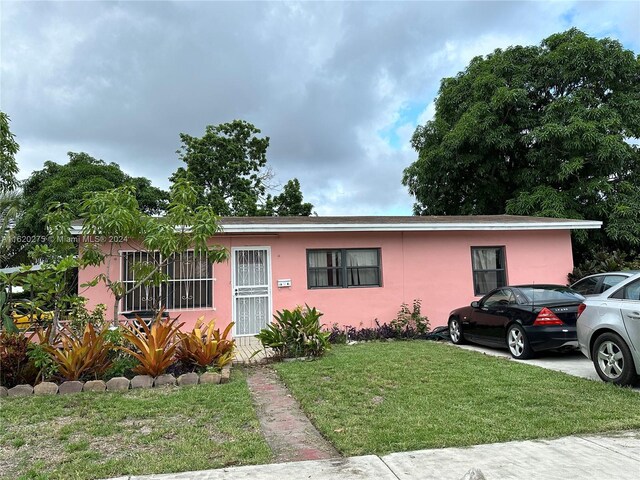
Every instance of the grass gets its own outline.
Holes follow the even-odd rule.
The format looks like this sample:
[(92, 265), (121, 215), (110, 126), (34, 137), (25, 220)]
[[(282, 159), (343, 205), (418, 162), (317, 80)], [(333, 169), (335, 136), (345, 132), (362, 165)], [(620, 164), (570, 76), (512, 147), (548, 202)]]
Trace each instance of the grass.
[(278, 372), (320, 432), (345, 455), (382, 454), (399, 451), (479, 444), (515, 440), (557, 437), (566, 435), (640, 428), (640, 395), (633, 391), (560, 373), (456, 348), (450, 345), (419, 341), (405, 342), (400, 341), (336, 347), (329, 355), (319, 361), (276, 364)]
[(49, 479), (86, 479), (135, 474), (165, 473), (216, 468), (231, 465), (263, 463), (271, 461), (271, 452), (261, 433), (243, 374), (235, 371), (229, 384), (131, 391), (124, 393), (81, 394), (65, 396), (25, 397), (0, 400), (0, 478)]

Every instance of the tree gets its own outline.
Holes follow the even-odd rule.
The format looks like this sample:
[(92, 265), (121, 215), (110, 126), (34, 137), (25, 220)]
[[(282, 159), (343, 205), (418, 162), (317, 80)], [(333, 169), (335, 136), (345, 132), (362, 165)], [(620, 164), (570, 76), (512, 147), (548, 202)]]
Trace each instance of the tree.
[[(118, 322), (118, 309), (120, 300), (141, 286), (157, 286), (166, 280), (165, 267), (175, 258), (191, 249), (197, 254), (205, 254), (210, 262), (219, 262), (227, 259), (227, 251), (222, 247), (210, 244), (210, 240), (220, 229), (217, 216), (211, 206), (197, 206), (197, 189), (185, 179), (178, 179), (171, 188), (170, 199), (166, 214), (162, 218), (150, 215), (142, 210), (135, 196), (135, 189), (130, 185), (95, 193), (83, 201), (81, 210), (83, 245), (77, 256), (78, 267), (105, 265), (105, 273), (101, 273), (83, 287), (92, 287), (102, 282), (114, 296), (112, 320), (115, 326)], [(114, 262), (120, 262), (120, 250), (124, 249), (136, 252), (155, 252), (159, 255), (148, 255), (133, 265), (136, 280), (130, 284), (112, 276)], [(59, 212), (48, 226), (54, 238), (59, 239), (59, 251), (69, 250), (72, 246), (68, 234), (71, 224), (66, 205), (60, 205), (54, 210)], [(104, 251), (104, 239), (114, 239), (107, 243)]]
[(260, 137), (261, 130), (246, 121), (236, 120), (229, 123), (206, 127), (204, 137), (195, 137), (182, 133), (180, 137), (183, 145), (178, 152), (181, 160), (185, 162), (186, 168), (179, 168), (171, 178), (172, 182), (182, 178), (187, 178), (195, 184), (199, 190), (199, 204), (212, 206), (220, 216), (290, 215), (309, 215), (313, 207), (310, 203), (303, 204), (299, 183), (297, 179), (292, 180), (287, 183), (283, 192), (275, 197), (266, 194), (273, 174), (267, 165), (266, 151), (269, 145), (269, 137)]
[(282, 193), (274, 197), (268, 196), (262, 213), (267, 216), (311, 216), (313, 209), (313, 205), (307, 202), (303, 203), (303, 196), (298, 179), (296, 178), (288, 181), (284, 187)]
[(212, 206), (218, 214), (225, 216), (233, 215), (238, 216), (256, 215), (258, 211), (258, 202), (265, 193), (265, 177), (269, 175), (266, 169), (266, 153), (269, 143), (269, 137), (259, 138), (260, 130), (248, 122), (237, 120), (230, 123), (206, 127), (204, 136), (200, 138), (181, 133), (180, 137), (183, 144), (178, 153), (187, 166), (187, 170), (179, 169), (172, 178), (172, 181), (186, 174), (200, 189), (200, 203)]
[[(588, 245), (625, 249), (640, 246), (640, 150), (627, 139), (640, 137), (640, 59), (615, 40), (592, 38), (575, 29), (548, 37), (538, 46), (515, 46), (473, 59), (465, 70), (455, 77), (442, 79), (434, 119), (417, 128), (411, 140), (419, 158), (404, 171), (403, 182), (415, 198), (414, 213), (419, 214), (455, 215), (504, 213), (556, 217), (598, 219), (604, 222), (603, 232), (591, 232)], [(583, 231), (577, 239), (585, 248), (587, 238)]]
[(20, 193), (16, 191), (11, 191), (0, 193), (0, 266), (4, 266), (14, 245), (15, 234), (14, 223), (21, 213), (22, 203), (22, 197)]
[[(135, 186), (135, 196), (143, 212), (150, 214), (159, 214), (165, 210), (169, 193), (152, 186), (150, 180), (142, 177), (132, 177), (123, 172), (117, 164), (95, 159), (86, 153), (68, 152), (69, 162), (61, 165), (50, 161), (46, 161), (43, 169), (32, 173), (23, 185), (24, 211), (16, 226), (17, 234), (22, 238), (45, 237), (47, 233), (44, 216), (50, 204), (64, 204), (73, 215), (79, 216), (82, 203), (87, 195), (125, 185)], [(31, 246), (23, 243), (15, 246), (19, 249)], [(24, 255), (16, 257), (24, 262)]]
[(18, 172), (18, 168), (15, 156), (19, 150), (19, 146), (15, 140), (15, 136), (10, 130), (9, 123), (10, 119), (8, 115), (0, 111), (0, 194), (13, 191), (17, 188), (18, 184), (16, 176)]
[(21, 211), (21, 207), (22, 197), (17, 189), (19, 183), (16, 177), (18, 172), (18, 168), (15, 156), (19, 150), (19, 146), (15, 140), (15, 137), (10, 130), (9, 123), (9, 117), (5, 113), (0, 111), (0, 266), (4, 265), (7, 254), (12, 246), (15, 233), (13, 226)]

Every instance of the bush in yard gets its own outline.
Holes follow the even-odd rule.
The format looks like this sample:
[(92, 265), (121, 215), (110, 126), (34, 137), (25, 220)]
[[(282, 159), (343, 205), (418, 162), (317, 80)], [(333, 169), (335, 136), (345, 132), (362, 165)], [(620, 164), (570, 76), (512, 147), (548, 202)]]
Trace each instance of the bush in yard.
[(614, 271), (633, 270), (640, 270), (640, 256), (634, 252), (608, 251), (602, 251), (594, 254), (588, 259), (575, 266), (572, 272), (568, 274), (568, 279), (569, 283), (573, 283), (589, 275), (600, 273), (605, 273)]
[(200, 317), (197, 321), (192, 331), (188, 333), (177, 332), (180, 340), (176, 350), (176, 356), (178, 360), (191, 366), (199, 371), (204, 371), (211, 366), (216, 366), (220, 369), (232, 361), (234, 356), (235, 341), (228, 338), (234, 323), (230, 323), (222, 333), (215, 326), (214, 319), (204, 325), (204, 317)]
[(82, 335), (77, 335), (68, 327), (63, 328), (53, 344), (47, 343), (50, 333), (41, 329), (36, 331), (43, 349), (50, 355), (57, 368), (57, 373), (63, 380), (79, 380), (85, 378), (100, 378), (111, 365), (111, 359), (109, 355), (112, 345), (108, 340), (108, 329), (106, 325), (99, 331), (89, 322), (85, 327)]
[(102, 379), (106, 381), (112, 378), (121, 376), (129, 378), (135, 375), (133, 369), (140, 363), (128, 353), (119, 348), (123, 346), (127, 343), (123, 335), (121, 328), (115, 329), (110, 328), (107, 332), (107, 338), (112, 347), (112, 348), (109, 352), (109, 356), (111, 360), (111, 365), (105, 372)]
[(37, 343), (30, 342), (27, 354), (29, 360), (37, 372), (36, 378), (43, 382), (53, 379), (57, 373), (58, 369), (52, 357), (48, 352), (44, 345)]
[(14, 333), (2, 332), (0, 335), (0, 385), (10, 388), (21, 383), (31, 383), (35, 377), (34, 369), (30, 363), (27, 353), (28, 353), (29, 340), (23, 335), (19, 333)]
[(300, 306), (292, 310), (277, 311), (274, 322), (270, 324), (256, 336), (260, 341), (264, 348), (271, 348), (280, 358), (317, 357), (322, 356), (330, 346), (328, 341), (330, 333), (322, 331), (322, 326), (319, 320), (323, 314), (314, 308), (309, 308), (306, 304), (304, 309)]
[(402, 303), (400, 309), (395, 318), (388, 323), (380, 324), (377, 318), (374, 322), (376, 326), (372, 328), (357, 328), (352, 326), (340, 327), (335, 323), (329, 333), (329, 343), (346, 343), (350, 341), (359, 341), (357, 342), (378, 340), (399, 339), (407, 340), (412, 339), (439, 339), (441, 336), (434, 336), (430, 333), (429, 318), (421, 314), (421, 299), (414, 299), (411, 309), (407, 303)]
[(421, 314), (421, 299), (414, 299), (411, 310), (406, 303), (402, 303), (396, 318), (391, 321), (390, 325), (395, 331), (397, 338), (421, 338), (429, 332), (429, 319)]
[(68, 317), (69, 319), (69, 327), (75, 334), (80, 335), (84, 332), (86, 325), (90, 323), (98, 330), (102, 330), (107, 322), (105, 315), (106, 309), (106, 305), (99, 303), (93, 311), (89, 311), (86, 307), (86, 299), (82, 297), (73, 297), (70, 301), (71, 305)]
[(132, 370), (136, 373), (156, 377), (164, 373), (175, 361), (176, 349), (181, 341), (178, 335), (179, 328), (185, 323), (176, 324), (179, 318), (162, 318), (162, 309), (157, 315), (150, 328), (141, 318), (138, 318), (142, 330), (135, 329), (135, 327), (122, 327), (122, 333), (124, 337), (135, 348), (118, 347), (139, 361), (139, 365)]

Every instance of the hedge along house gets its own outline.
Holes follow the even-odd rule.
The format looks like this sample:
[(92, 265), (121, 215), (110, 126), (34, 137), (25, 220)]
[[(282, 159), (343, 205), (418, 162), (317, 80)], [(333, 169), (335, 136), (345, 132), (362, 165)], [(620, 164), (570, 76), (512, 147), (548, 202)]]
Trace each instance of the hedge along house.
[[(446, 324), (451, 309), (465, 305), (496, 287), (508, 284), (537, 283), (566, 283), (567, 274), (573, 269), (571, 230), (600, 228), (602, 222), (579, 220), (510, 216), (321, 217), (221, 217), (223, 232), (211, 241), (225, 247), (230, 253), (228, 261), (211, 265), (204, 257), (188, 252), (171, 261), (166, 270), (169, 280), (159, 287), (139, 287), (120, 302), (120, 313), (165, 306), (172, 317), (178, 315), (189, 329), (198, 317), (215, 318), (221, 328), (234, 321), (234, 337), (255, 335), (269, 322), (276, 311), (306, 304), (322, 311), (324, 325), (373, 327), (377, 318), (382, 323), (394, 319), (403, 302), (411, 304), (415, 298), (422, 300), (422, 313), (429, 317), (432, 327)], [(124, 243), (117, 245), (121, 262), (113, 262), (110, 275), (127, 283), (134, 281), (131, 264), (147, 256)], [(103, 284), (79, 291), (87, 298), (89, 309), (100, 303), (113, 306), (113, 297)], [(79, 285), (107, 271), (104, 265), (79, 271)]]

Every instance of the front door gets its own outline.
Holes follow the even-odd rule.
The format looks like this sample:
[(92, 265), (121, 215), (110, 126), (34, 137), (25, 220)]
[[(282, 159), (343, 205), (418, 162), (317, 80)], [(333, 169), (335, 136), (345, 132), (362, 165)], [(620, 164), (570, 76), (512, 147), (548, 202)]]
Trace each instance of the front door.
[(271, 282), (270, 251), (269, 247), (240, 247), (232, 249), (233, 266), (232, 273), (233, 316), (235, 324), (235, 331), (234, 336), (244, 336), (255, 335), (270, 322), (271, 314)]

